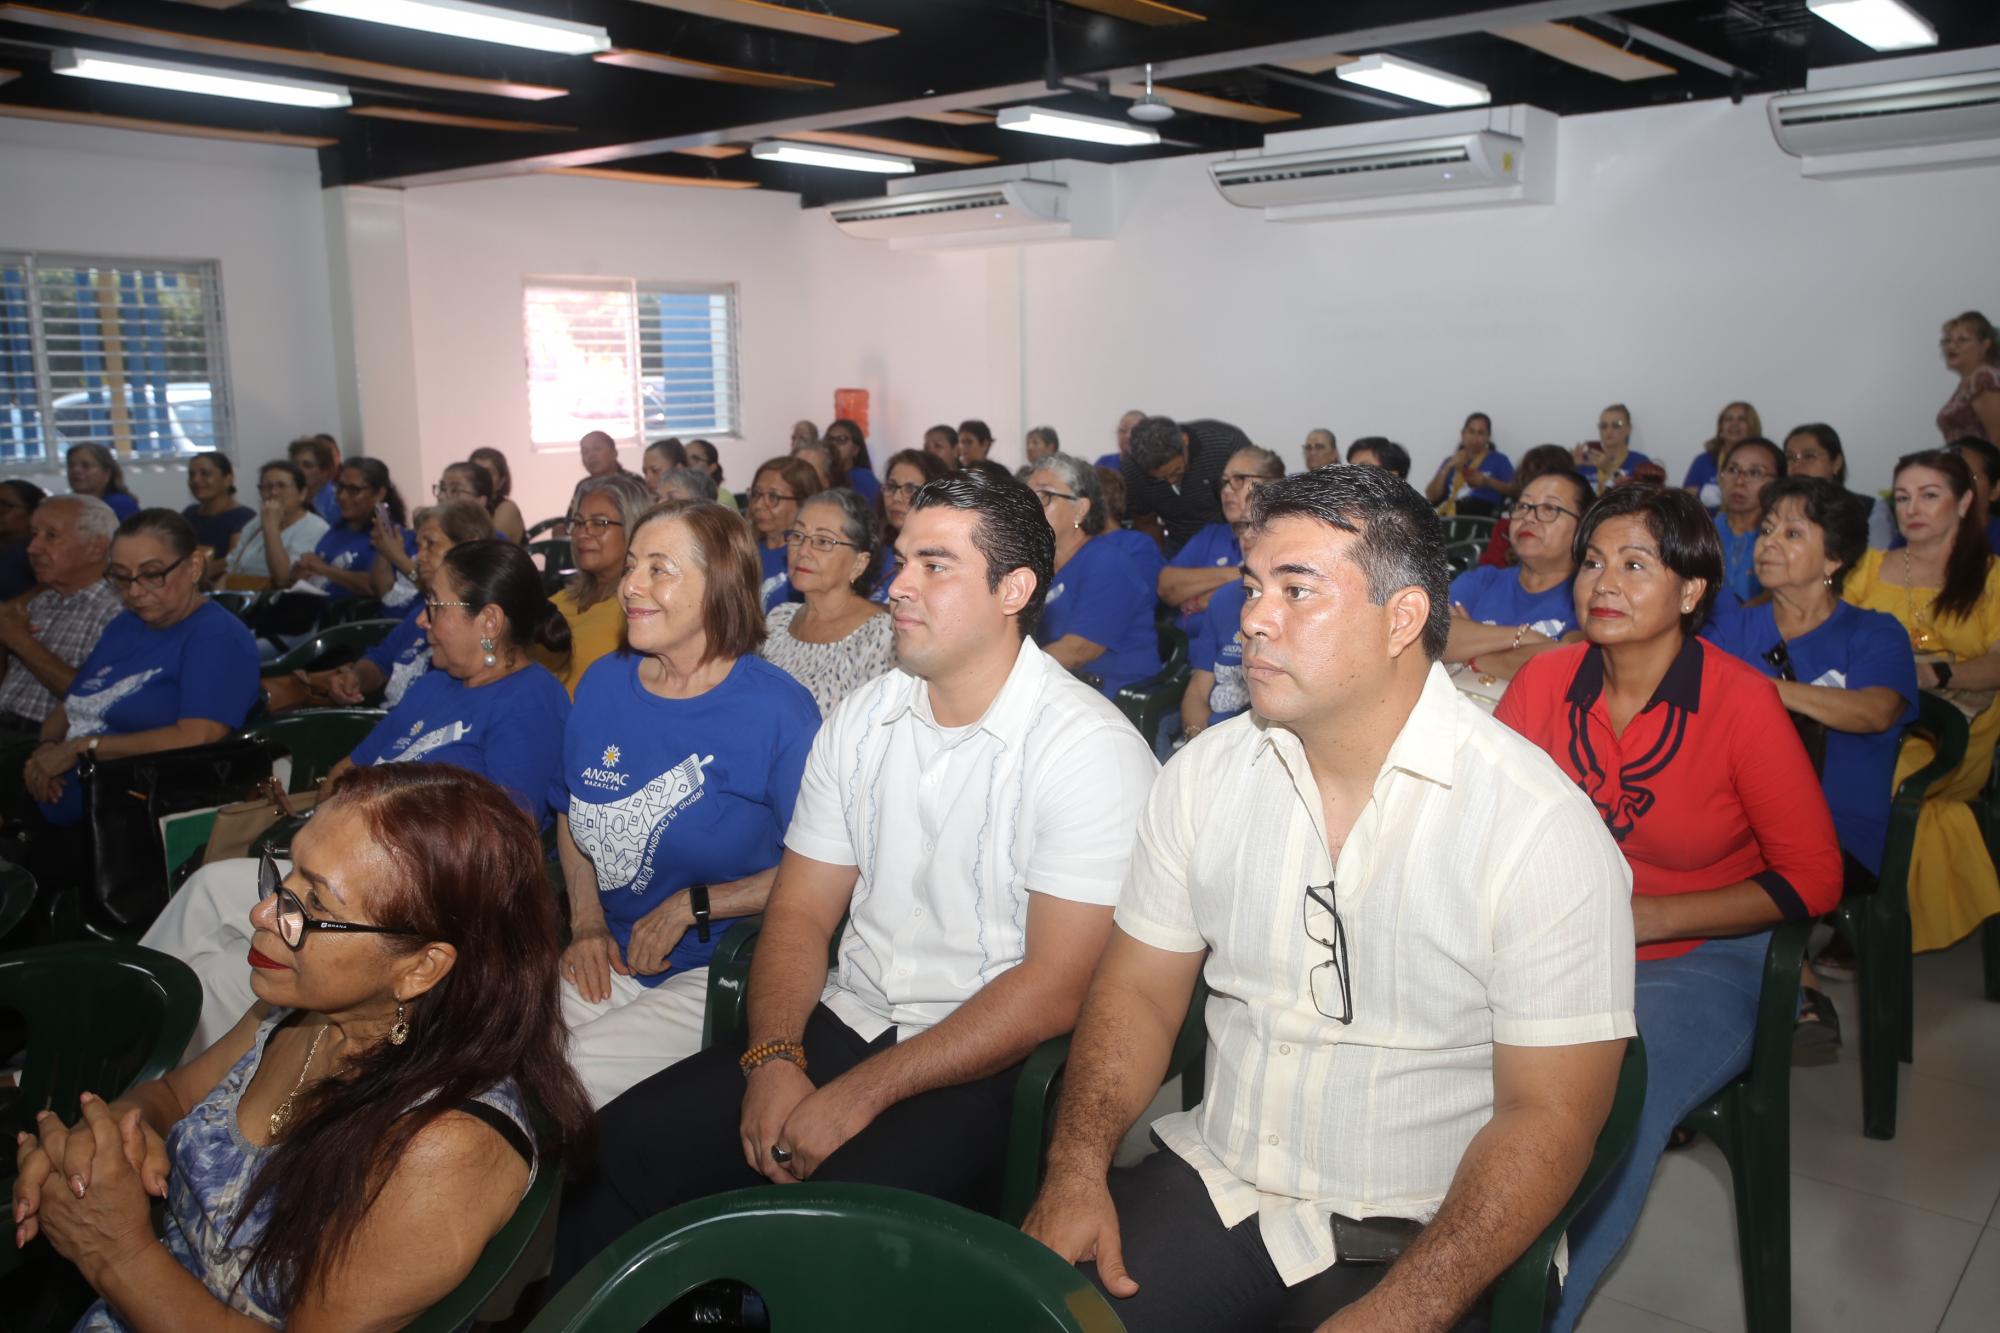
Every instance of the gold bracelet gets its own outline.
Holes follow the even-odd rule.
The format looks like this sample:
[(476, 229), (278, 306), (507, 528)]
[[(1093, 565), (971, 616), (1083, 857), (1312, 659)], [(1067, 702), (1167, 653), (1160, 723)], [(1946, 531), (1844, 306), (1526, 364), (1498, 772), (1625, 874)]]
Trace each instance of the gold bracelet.
[(801, 1042), (787, 1041), (773, 1041), (759, 1044), (748, 1049), (739, 1059), (739, 1066), (746, 1075), (774, 1059), (781, 1059), (793, 1063), (803, 1074), (807, 1067), (805, 1049)]
[(1529, 628), (1525, 623), (1517, 628), (1517, 633), (1509, 650), (1518, 649), (1522, 644), (1523, 639)]

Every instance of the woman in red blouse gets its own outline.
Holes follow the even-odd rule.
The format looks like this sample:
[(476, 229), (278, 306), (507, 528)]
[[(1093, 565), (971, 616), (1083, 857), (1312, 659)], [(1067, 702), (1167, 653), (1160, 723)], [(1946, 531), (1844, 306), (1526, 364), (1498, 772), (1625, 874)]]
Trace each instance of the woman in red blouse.
[(1551, 1328), (1572, 1328), (1602, 1273), (1629, 1238), (1669, 1134), (1684, 1116), (1743, 1070), (1748, 1061), (1769, 929), (1777, 920), (1813, 917), (1832, 909), (1841, 894), (1842, 867), (1836, 835), (1817, 777), (1773, 685), (1756, 670), (1694, 637), (1713, 605), (1724, 571), (1716, 529), (1698, 500), (1682, 490), (1634, 484), (1607, 492), (1587, 513), (1577, 531), (1575, 597), (1587, 642), (1542, 654), (1517, 673), (1495, 715), (1541, 746), (1590, 795), (1633, 868), (1637, 1023), (1648, 1050), (1648, 1089), (1634, 1146), (1570, 1231), (1570, 1270)]

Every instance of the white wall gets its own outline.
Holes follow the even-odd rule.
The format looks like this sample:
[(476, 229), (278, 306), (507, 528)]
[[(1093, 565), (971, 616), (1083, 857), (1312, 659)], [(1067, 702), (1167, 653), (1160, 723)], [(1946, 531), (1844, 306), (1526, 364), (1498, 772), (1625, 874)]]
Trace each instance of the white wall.
[[(317, 159), (311, 150), (212, 141), (0, 118), (0, 249), (139, 259), (220, 260), (237, 461), (250, 466), (282, 453), (286, 441), (301, 433), (338, 429), (337, 394)], [(183, 473), (178, 465), (149, 465), (127, 471), (134, 490), (147, 502), (187, 504)], [(239, 476), (239, 493), (254, 496), (254, 480)], [(54, 489), (67, 489), (56, 468)]]

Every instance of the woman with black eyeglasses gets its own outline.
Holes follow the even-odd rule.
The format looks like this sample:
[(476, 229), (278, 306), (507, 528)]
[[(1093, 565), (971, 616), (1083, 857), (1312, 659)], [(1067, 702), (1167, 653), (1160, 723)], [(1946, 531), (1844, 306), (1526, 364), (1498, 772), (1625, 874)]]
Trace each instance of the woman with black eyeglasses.
[(1513, 568), (1479, 565), (1455, 577), (1451, 585), (1451, 630), (1443, 658), (1461, 691), (1490, 707), (1516, 672), (1531, 658), (1559, 643), (1580, 639), (1572, 583), (1577, 563), (1572, 548), (1579, 521), (1596, 497), (1589, 480), (1565, 466), (1542, 472), (1526, 485), (1509, 518), (1509, 542), (1516, 564)]
[(128, 608), (108, 623), (96, 647), (77, 670), (72, 688), (43, 724), (42, 742), (25, 765), (24, 782), (49, 825), (76, 825), (83, 817), (80, 783), (71, 775), (83, 755), (109, 760), (214, 743), (242, 726), (258, 695), (258, 649), (246, 625), (201, 594), (202, 570), (195, 533), (183, 516), (166, 509), (146, 509), (123, 521), (113, 538), (106, 575)]
[[(1872, 888), (1880, 867), (1902, 727), (1916, 716), (1917, 678), (1907, 635), (1893, 616), (1847, 604), (1840, 595), (1848, 574), (1867, 549), (1867, 521), (1862, 502), (1834, 481), (1792, 476), (1765, 486), (1754, 567), (1765, 594), (1739, 608), (1718, 610), (1704, 633), (1711, 642), (1774, 678), (1781, 702), (1823, 746), (1821, 782), (1842, 848), (1847, 892)], [(1836, 1013), (1808, 970), (1794, 1062), (1823, 1064), (1834, 1059), (1840, 1039)]]
[(569, 627), (570, 643), (567, 653), (542, 651), (539, 659), (558, 677), (572, 697), (586, 670), (598, 660), (619, 648), (623, 641), (624, 619), (616, 591), (624, 570), (629, 535), (638, 519), (654, 502), (654, 495), (642, 478), (622, 472), (587, 478), (577, 485), (567, 510), (572, 557), (576, 572), (552, 601)]
[(889, 589), (900, 568), (894, 544), (912, 508), (916, 494), (923, 486), (948, 474), (950, 469), (933, 454), (922, 450), (904, 449), (888, 458), (881, 499), (883, 560), (871, 600), (886, 603)]
[[(545, 830), (552, 825), (548, 788), (560, 780), (562, 744), (571, 701), (559, 682), (530, 655), (534, 645), (559, 653), (568, 646), (568, 626), (543, 592), (539, 572), (522, 548), (490, 537), (452, 547), (431, 578), (420, 622), (429, 639), (432, 668), (410, 685), (400, 701), (348, 757), (336, 764), (321, 789), (324, 797), (347, 770), (396, 763), (450, 764), (495, 782)], [(250, 941), (246, 919), (258, 896), (254, 860), (238, 858), (203, 866), (174, 896), (143, 938), (146, 946), (185, 960), (203, 981), (204, 1007), (191, 1050), (201, 1050), (226, 1033), (255, 998), (241, 960)]]
[(864, 431), (856, 421), (843, 418), (832, 422), (825, 431), (822, 442), (834, 451), (841, 467), (846, 473), (845, 485), (859, 494), (871, 505), (879, 502), (883, 485), (873, 471)]
[(891, 621), (885, 606), (868, 599), (881, 563), (880, 529), (871, 503), (853, 489), (838, 488), (817, 494), (799, 510), (794, 527), (786, 531), (789, 582), (804, 601), (777, 605), (766, 613), (766, 636), (759, 653), (810, 690), (824, 718), (854, 689), (890, 669), (895, 663)]
[(328, 529), (313, 551), (292, 562), (291, 573), (293, 590), (319, 593), (333, 600), (377, 594), (374, 572), (383, 544), (399, 546), (406, 558), (414, 556), (415, 540), (407, 528), (407, 511), (385, 464), (373, 458), (355, 458), (343, 464), (332, 486), (340, 521)]
[(818, 471), (807, 460), (794, 455), (767, 460), (758, 467), (747, 495), (747, 516), (757, 543), (761, 566), (760, 601), (765, 613), (780, 604), (798, 600), (787, 576), (788, 548), (783, 534), (792, 528), (802, 503), (823, 489)]

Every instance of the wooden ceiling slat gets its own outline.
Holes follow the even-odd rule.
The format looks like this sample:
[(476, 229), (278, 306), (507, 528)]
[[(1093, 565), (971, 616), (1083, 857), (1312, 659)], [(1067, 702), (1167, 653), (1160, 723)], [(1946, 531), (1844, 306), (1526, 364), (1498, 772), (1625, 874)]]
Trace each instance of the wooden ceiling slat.
[(828, 81), (729, 66), (658, 53), (622, 48), (615, 49), (592, 56), (597, 63), (641, 70), (660, 74), (747, 86), (780, 89), (824, 89), (836, 86)]
[(900, 35), (900, 30), (892, 27), (769, 3), (764, 0), (640, 0), (654, 6), (721, 20), (853, 44), (867, 42)]
[(1155, 0), (1064, 0), (1070, 5), (1149, 26), (1172, 26), (1207, 21), (1204, 15)]
[(743, 155), (748, 150), (742, 146), (730, 145), (708, 145), (671, 150), (680, 154), (714, 160), (730, 158)]
[(710, 177), (694, 177), (606, 168), (551, 168), (544, 174), (557, 174), (654, 185), (741, 190), (759, 188), (758, 182), (719, 179)]
[(199, 7), (219, 10), (233, 8), (248, 2), (248, 0), (174, 0), (175, 3), (189, 4)]
[(0, 103), (0, 116), (96, 126), (185, 137), (214, 139), (316, 149), (330, 147), (339, 142), (334, 138), (298, 135), (269, 131), (253, 131), (34, 106)]
[(1625, 49), (1585, 31), (1562, 23), (1542, 22), (1513, 27), (1489, 29), (1490, 35), (1519, 44), (1566, 63), (1623, 82), (1632, 82), (1675, 75), (1679, 72), (1675, 67)]
[(878, 136), (837, 131), (793, 131), (778, 137), (786, 140), (821, 144), (867, 151), (900, 155), (920, 160), (963, 165), (981, 165), (999, 161), (994, 155), (904, 141)]
[(21, 76), (20, 71), (6, 68), (0, 68), (0, 86)]
[[(1196, 114), (1263, 124), (1277, 123), (1301, 118), (1297, 112), (1245, 103), (1223, 98), (1155, 84), (1152, 90), (1155, 95), (1176, 109)], [(1142, 84), (1118, 84), (1109, 89), (1115, 96), (1138, 99), (1146, 90)]]
[(954, 126), (963, 126), (986, 125), (994, 122), (995, 116), (991, 114), (967, 111), (941, 111), (914, 115), (912, 119)]
[(570, 133), (577, 129), (574, 125), (489, 118), (390, 106), (357, 106), (348, 108), (349, 114), (372, 118), (451, 127), (513, 133)]
[(362, 80), (525, 100), (544, 100), (568, 95), (566, 88), (447, 74), (297, 49), (203, 37), (80, 14), (49, 10), (25, 4), (0, 3), (0, 20), (167, 50), (299, 68)]

